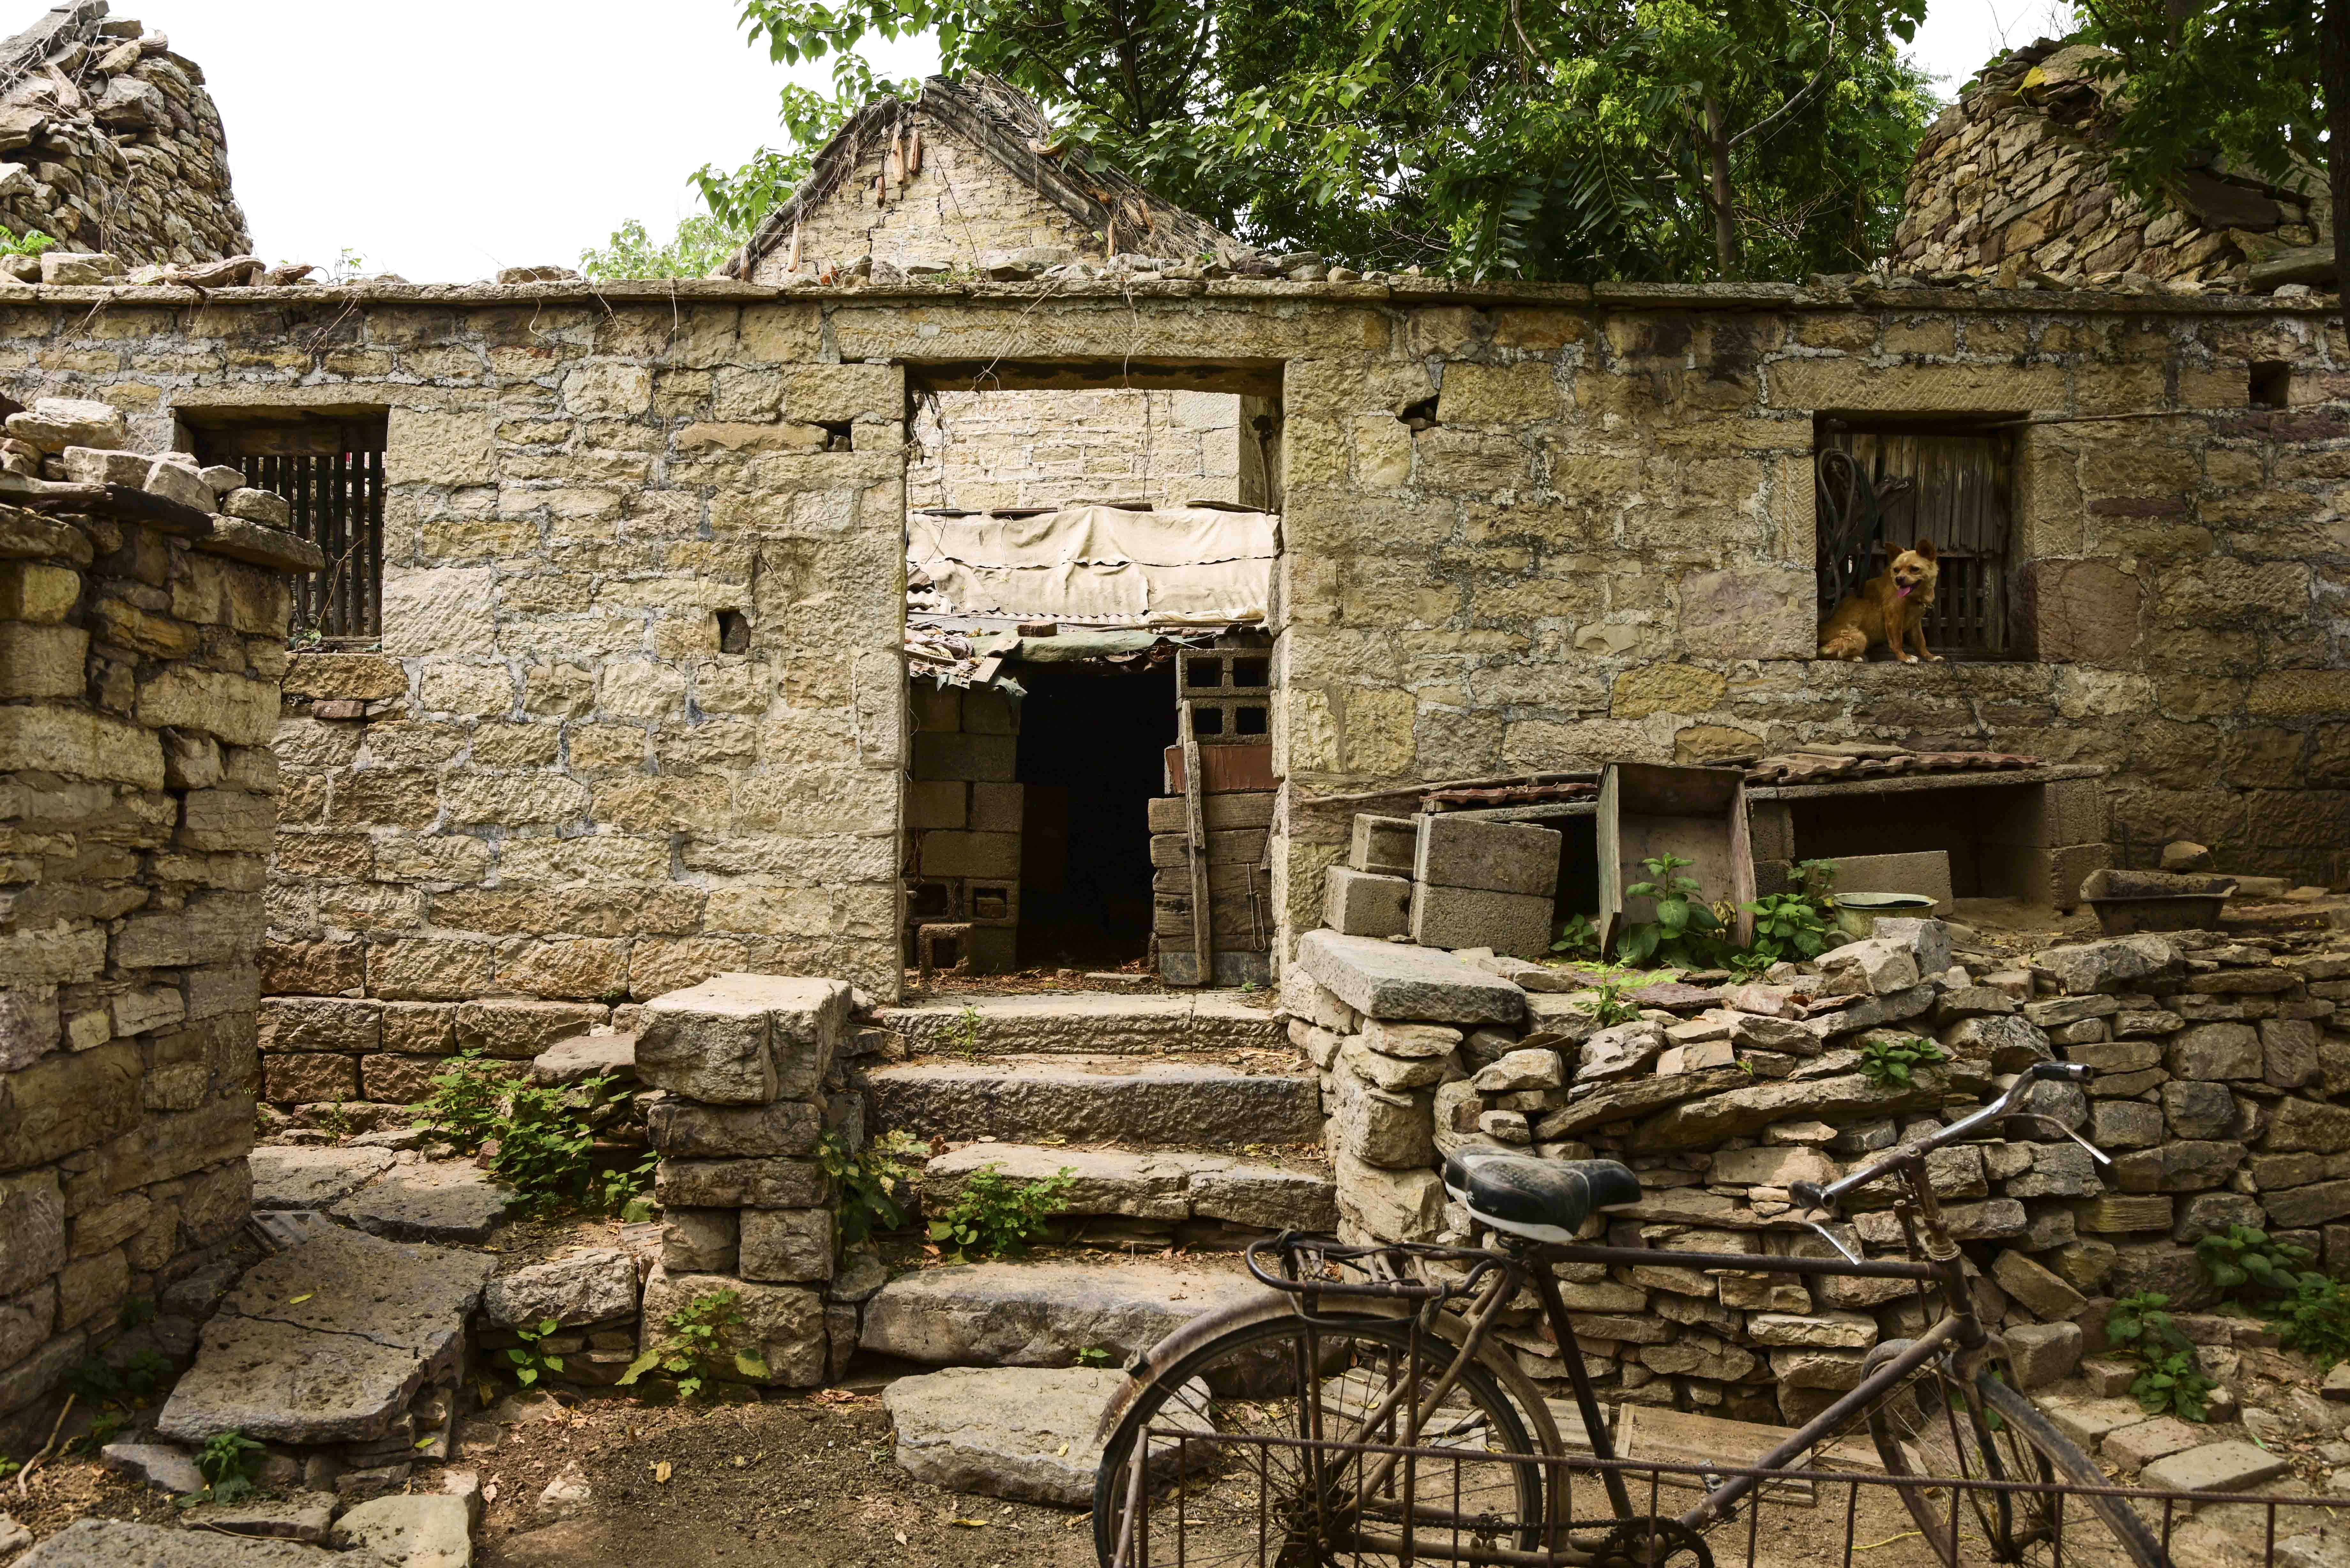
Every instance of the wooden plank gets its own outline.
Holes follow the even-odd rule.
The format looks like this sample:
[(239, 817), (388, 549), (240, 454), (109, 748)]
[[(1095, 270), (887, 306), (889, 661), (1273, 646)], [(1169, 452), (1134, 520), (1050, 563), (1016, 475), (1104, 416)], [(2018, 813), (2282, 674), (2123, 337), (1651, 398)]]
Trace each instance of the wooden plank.
[[(1212, 909), (1208, 850), (1210, 843), (1205, 826), (1203, 800), (1207, 790), (1191, 704), (1187, 701), (1179, 704), (1180, 737), (1184, 774), (1187, 824), (1191, 873), (1191, 909)], [(1193, 922), (1192, 945), (1197, 965), (1195, 978), (1202, 986), (1212, 982), (1213, 973), (1212, 918)]]

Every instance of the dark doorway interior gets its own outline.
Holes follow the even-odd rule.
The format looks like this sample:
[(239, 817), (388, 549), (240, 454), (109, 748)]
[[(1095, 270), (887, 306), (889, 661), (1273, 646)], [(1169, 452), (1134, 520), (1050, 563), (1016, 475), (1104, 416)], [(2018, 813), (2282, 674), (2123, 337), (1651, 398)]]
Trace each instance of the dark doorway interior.
[(1176, 741), (1174, 669), (1171, 663), (1137, 666), (1023, 664), (1017, 677), (1027, 691), (1021, 711), (1017, 767), (1024, 795), (1019, 962), (1027, 967), (1114, 968), (1146, 957), (1152, 922), (1152, 872), (1147, 802), (1163, 792), (1163, 751)]

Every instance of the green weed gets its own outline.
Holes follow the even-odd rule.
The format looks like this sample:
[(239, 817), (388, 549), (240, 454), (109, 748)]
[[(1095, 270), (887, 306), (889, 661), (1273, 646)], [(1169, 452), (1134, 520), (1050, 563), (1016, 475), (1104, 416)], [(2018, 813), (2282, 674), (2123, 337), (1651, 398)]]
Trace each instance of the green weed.
[(562, 1356), (547, 1353), (541, 1342), (558, 1332), (558, 1320), (549, 1317), (534, 1325), (519, 1325), (515, 1332), (524, 1344), (504, 1349), (504, 1354), (518, 1384), (525, 1388), (535, 1385), (545, 1372), (561, 1373), (566, 1369)]
[(639, 1355), (618, 1381), (620, 1386), (633, 1386), (644, 1373), (658, 1369), (674, 1377), (679, 1397), (689, 1400), (714, 1388), (722, 1366), (730, 1365), (740, 1376), (756, 1380), (768, 1376), (768, 1366), (759, 1354), (726, 1348), (736, 1331), (745, 1326), (738, 1293), (729, 1289), (702, 1293), (667, 1315), (663, 1324), (667, 1332), (661, 1345)]
[(264, 1445), (244, 1436), (239, 1429), (216, 1434), (206, 1441), (196, 1459), (197, 1467), (208, 1484), (206, 1494), (211, 1501), (232, 1502), (252, 1492), (265, 1450)]
[(2174, 1414), (2191, 1422), (2206, 1421), (2212, 1382), (2201, 1370), (2192, 1345), (2177, 1327), (2168, 1309), (2168, 1296), (2161, 1293), (2137, 1293), (2116, 1300), (2108, 1319), (2106, 1332), (2111, 1348), (2140, 1367), (2128, 1390), (2148, 1415)]
[(899, 1129), (866, 1142), (862, 1148), (852, 1152), (847, 1141), (835, 1132), (826, 1134), (819, 1147), (818, 1159), (840, 1193), (837, 1219), (839, 1244), (844, 1253), (879, 1232), (897, 1230), (906, 1223), (914, 1168), (910, 1161), (923, 1147), (910, 1135)]
[(930, 1239), (958, 1258), (969, 1253), (990, 1257), (1018, 1254), (1047, 1232), (1049, 1219), (1066, 1210), (1075, 1175), (1066, 1167), (1048, 1179), (1018, 1183), (1003, 1176), (993, 1163), (970, 1173), (954, 1201), (929, 1228)]
[(629, 1103), (609, 1076), (592, 1077), (570, 1085), (541, 1085), (526, 1075), (504, 1075), (473, 1051), (451, 1059), (447, 1070), (430, 1080), (432, 1095), (413, 1109), (422, 1128), (463, 1151), (485, 1153), (490, 1171), (536, 1208), (588, 1204), (630, 1218), (650, 1212), (642, 1197), (656, 1161), (649, 1155), (627, 1169), (598, 1173), (592, 1152), (597, 1135), (619, 1119)]
[(1948, 1053), (1931, 1040), (1913, 1036), (1888, 1040), (1871, 1040), (1859, 1046), (1859, 1070), (1880, 1088), (1907, 1088), (1913, 1085), (1915, 1069), (1949, 1060)]

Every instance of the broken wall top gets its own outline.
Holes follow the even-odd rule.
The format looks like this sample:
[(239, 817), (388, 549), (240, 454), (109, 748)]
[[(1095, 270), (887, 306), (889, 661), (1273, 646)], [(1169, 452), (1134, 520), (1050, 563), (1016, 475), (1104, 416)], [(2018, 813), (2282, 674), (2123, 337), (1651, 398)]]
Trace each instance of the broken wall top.
[(172, 51), (169, 38), (132, 19), (110, 17), (106, 0), (82, 0), (52, 9), (0, 47), (0, 225), (19, 236), (35, 229), (56, 239), (64, 251), (106, 253), (131, 264), (188, 264), (243, 254), (253, 247), (244, 217), (232, 192), (224, 128), (197, 64)]

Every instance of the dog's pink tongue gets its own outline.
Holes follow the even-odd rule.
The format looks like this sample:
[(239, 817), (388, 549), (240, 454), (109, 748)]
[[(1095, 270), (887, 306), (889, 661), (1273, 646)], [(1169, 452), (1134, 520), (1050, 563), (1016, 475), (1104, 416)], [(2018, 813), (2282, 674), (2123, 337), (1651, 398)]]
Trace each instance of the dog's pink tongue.
[(1912, 591), (1910, 587), (1907, 586), (1902, 586), (1898, 588), (1898, 593), (1899, 597), (1908, 597)]

